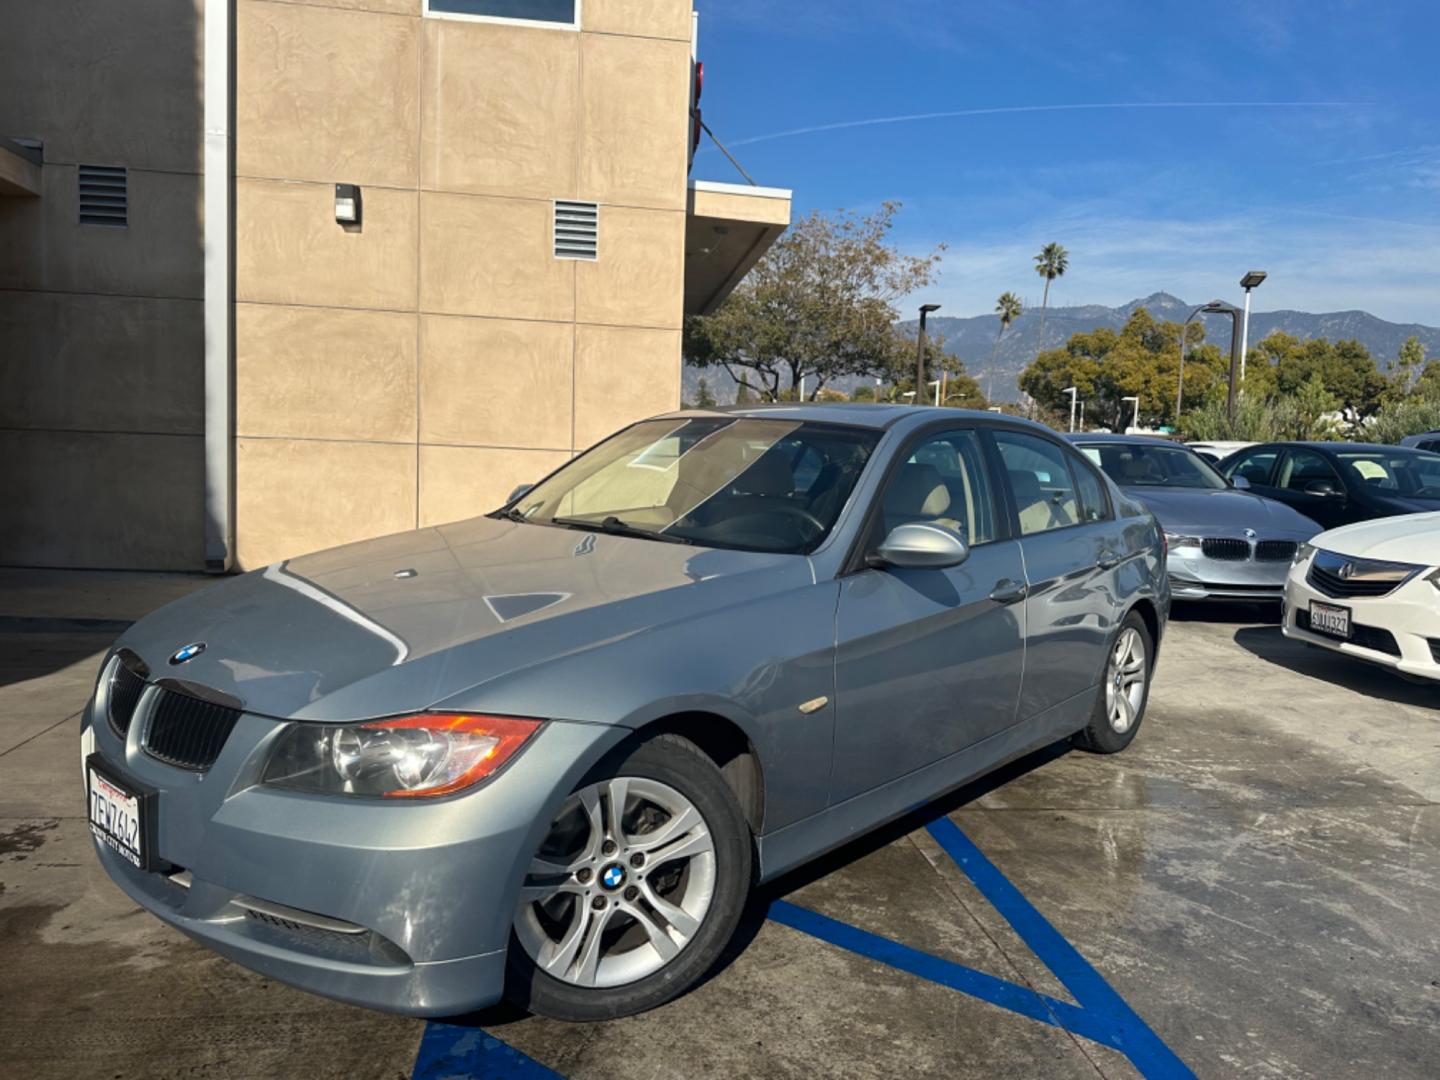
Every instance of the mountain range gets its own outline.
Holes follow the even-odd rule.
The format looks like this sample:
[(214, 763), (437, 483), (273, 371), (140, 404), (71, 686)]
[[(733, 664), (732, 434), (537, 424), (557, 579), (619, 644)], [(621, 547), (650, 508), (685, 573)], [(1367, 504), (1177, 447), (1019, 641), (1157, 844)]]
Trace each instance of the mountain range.
[[(959, 317), (932, 315), (926, 324), (930, 333), (944, 335), (946, 351), (964, 360), (969, 373), (987, 390), (987, 381), (993, 381), (992, 397), (997, 400), (1014, 400), (1019, 397), (1018, 377), (1040, 350), (1039, 308), (1027, 311), (1007, 330), (996, 354), (993, 371), (988, 370), (999, 324), (994, 314)], [(1393, 362), (1402, 343), (1413, 334), (1426, 346), (1428, 356), (1440, 358), (1440, 327), (1392, 323), (1360, 310), (1320, 313), (1283, 310), (1251, 312), (1249, 338), (1252, 345), (1277, 330), (1301, 338), (1358, 339), (1370, 352), (1383, 371)], [(1117, 307), (1094, 305), (1049, 308), (1045, 323), (1045, 348), (1059, 348), (1072, 334), (1104, 327), (1119, 330), (1138, 307), (1144, 307), (1156, 319), (1181, 322), (1197, 307), (1170, 294), (1159, 292)], [(686, 401), (694, 401), (702, 375), (718, 402), (733, 402), (736, 390), (724, 369), (708, 371), (685, 366), (682, 393)], [(1208, 315), (1196, 319), (1205, 326), (1206, 338), (1228, 352), (1231, 320), (1226, 315)], [(913, 336), (918, 326), (913, 319), (899, 324), (903, 332)], [(844, 380), (834, 386), (848, 393), (859, 380)]]

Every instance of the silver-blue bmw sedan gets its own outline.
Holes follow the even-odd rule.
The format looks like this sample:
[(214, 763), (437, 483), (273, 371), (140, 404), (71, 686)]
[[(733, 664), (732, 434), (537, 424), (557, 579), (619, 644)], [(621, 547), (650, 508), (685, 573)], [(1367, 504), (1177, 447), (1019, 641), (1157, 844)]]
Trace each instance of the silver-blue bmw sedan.
[(1123, 750), (1139, 729), (1170, 600), (1157, 521), (1066, 442), (1039, 426), (983, 413), (891, 406), (807, 406), (676, 412), (629, 426), (485, 516), (310, 554), (224, 581), (142, 619), (111, 650), (82, 723), (83, 769), (95, 850), (106, 871), (136, 903), (227, 957), (274, 978), (349, 1002), (417, 1015), (458, 1014), (508, 997), (531, 1010), (581, 1021), (653, 1008), (694, 984), (719, 957), (752, 887), (1034, 748), (1068, 738), (1097, 753)]
[(1168, 580), (1174, 599), (1261, 602), (1282, 601), (1288, 572), (1300, 545), (1321, 531), (1320, 525), (1285, 504), (1253, 493), (1244, 479), (1227, 480), (1213, 465), (1191, 449), (1157, 437), (1090, 434), (1070, 435), (1071, 440), (1127, 494), (1143, 503), (1157, 516), (1168, 542)]

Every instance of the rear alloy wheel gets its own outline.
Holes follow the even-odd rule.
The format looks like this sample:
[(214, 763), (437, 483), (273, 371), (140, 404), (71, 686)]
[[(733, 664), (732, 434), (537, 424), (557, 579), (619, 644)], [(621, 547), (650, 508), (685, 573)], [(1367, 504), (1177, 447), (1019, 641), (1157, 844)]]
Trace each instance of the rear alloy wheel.
[(1124, 749), (1133, 739), (1142, 721), (1148, 698), (1153, 649), (1148, 627), (1137, 613), (1131, 612), (1122, 623), (1109, 649), (1101, 687), (1089, 724), (1073, 738), (1078, 746), (1098, 753), (1114, 753)]
[(684, 991), (707, 971), (731, 936), (742, 908), (750, 878), (750, 834), (738, 803), (715, 765), (688, 740), (668, 734), (627, 751), (590, 774), (563, 804), (529, 866), (521, 888), (510, 952), (509, 994), (519, 1005), (567, 1021), (612, 1018), (654, 1007)]

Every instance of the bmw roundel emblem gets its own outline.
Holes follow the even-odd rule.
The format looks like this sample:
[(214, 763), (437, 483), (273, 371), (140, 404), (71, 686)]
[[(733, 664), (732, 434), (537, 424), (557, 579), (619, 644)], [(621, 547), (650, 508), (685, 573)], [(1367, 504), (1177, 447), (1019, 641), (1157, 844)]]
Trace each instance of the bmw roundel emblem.
[(184, 646), (177, 650), (169, 659), (169, 665), (180, 665), (192, 659), (205, 651), (207, 645), (203, 642), (195, 642)]
[(617, 864), (611, 864), (601, 873), (601, 884), (607, 889), (613, 890), (618, 888), (624, 883), (626, 875), (624, 869)]

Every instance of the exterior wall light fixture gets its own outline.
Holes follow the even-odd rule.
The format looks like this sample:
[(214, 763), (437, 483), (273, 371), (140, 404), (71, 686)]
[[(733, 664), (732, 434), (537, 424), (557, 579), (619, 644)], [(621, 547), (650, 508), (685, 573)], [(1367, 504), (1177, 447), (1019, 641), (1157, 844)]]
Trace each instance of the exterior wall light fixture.
[(358, 228), (362, 225), (362, 197), (360, 185), (339, 182), (335, 186), (335, 221), (343, 226)]

